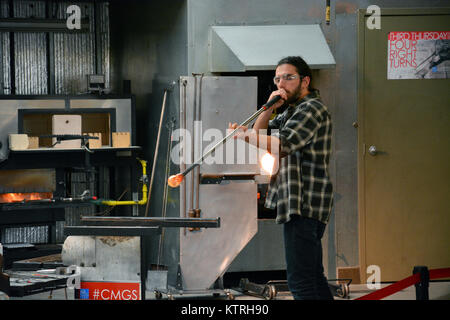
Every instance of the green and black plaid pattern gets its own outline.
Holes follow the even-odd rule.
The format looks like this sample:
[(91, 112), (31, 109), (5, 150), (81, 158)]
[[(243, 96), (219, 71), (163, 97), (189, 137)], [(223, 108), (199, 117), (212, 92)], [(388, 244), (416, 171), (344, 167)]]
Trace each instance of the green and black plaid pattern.
[(269, 129), (278, 129), (278, 132), (272, 135), (279, 137), (281, 144), (281, 155), (278, 173), (271, 178), (265, 206), (272, 209), (277, 208), (277, 223), (284, 223), (290, 220), (290, 214), (298, 214), (305, 217), (316, 219), (324, 223), (328, 223), (333, 203), (333, 189), (328, 170), (331, 148), (332, 123), (328, 110), (321, 100), (318, 90), (314, 90), (295, 105), (288, 107), (283, 113), (278, 115), (269, 122)]

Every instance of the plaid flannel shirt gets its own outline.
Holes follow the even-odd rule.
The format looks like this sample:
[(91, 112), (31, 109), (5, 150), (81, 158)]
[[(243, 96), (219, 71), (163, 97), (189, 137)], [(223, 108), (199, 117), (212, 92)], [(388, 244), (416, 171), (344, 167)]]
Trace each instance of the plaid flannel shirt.
[(305, 217), (317, 219), (324, 223), (328, 223), (333, 203), (333, 188), (330, 179), (328, 167), (331, 150), (331, 143), (332, 125), (330, 116), (326, 107), (320, 99), (319, 90), (314, 90), (298, 102), (297, 106), (289, 106), (285, 111), (269, 121), (269, 129), (276, 129), (280, 130), (272, 135), (280, 138), (281, 148), (281, 153), (287, 155), (281, 157), (278, 172), (271, 179), (266, 199), (265, 206), (272, 209), (277, 208), (276, 223), (284, 223), (290, 220), (290, 214), (298, 214)]

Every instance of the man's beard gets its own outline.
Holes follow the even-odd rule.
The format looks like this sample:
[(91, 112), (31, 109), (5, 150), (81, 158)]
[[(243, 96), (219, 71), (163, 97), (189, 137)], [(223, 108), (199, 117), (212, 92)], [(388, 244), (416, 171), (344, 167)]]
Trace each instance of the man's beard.
[(299, 85), (295, 90), (291, 92), (287, 92), (288, 96), (288, 98), (286, 102), (287, 105), (292, 104), (298, 101), (301, 95), (301, 88)]

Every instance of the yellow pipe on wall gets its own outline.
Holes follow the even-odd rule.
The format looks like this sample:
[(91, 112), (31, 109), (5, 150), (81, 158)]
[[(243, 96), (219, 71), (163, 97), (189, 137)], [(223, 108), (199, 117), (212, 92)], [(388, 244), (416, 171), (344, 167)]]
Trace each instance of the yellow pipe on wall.
[(145, 184), (147, 174), (146, 173), (147, 161), (139, 159), (138, 159), (142, 166), (143, 174), (142, 199), (137, 201), (125, 201), (105, 200), (101, 201), (102, 206), (103, 205), (113, 206), (122, 205), (143, 205), (147, 203), (147, 198), (148, 189), (146, 183)]

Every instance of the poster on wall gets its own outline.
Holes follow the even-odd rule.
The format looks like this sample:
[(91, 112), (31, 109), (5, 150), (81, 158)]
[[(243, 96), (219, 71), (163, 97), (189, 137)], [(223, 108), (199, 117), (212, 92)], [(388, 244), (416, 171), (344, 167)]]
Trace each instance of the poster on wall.
[(422, 31), (420, 32), (390, 32), (388, 36), (388, 66), (387, 71), (388, 79), (446, 79), (450, 78), (450, 31)]

